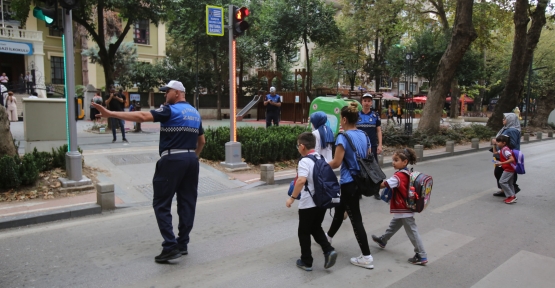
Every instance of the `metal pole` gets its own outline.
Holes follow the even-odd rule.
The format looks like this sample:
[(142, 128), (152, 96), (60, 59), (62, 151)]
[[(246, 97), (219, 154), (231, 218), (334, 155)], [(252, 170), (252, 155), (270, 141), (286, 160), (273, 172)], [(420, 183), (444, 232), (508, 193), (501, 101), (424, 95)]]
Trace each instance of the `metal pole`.
[(198, 111), (200, 106), (199, 103), (199, 93), (198, 82), (199, 64), (199, 45), (198, 34), (196, 37), (196, 67), (195, 92), (195, 102), (196, 108)]
[(532, 57), (529, 67), (527, 89), (526, 104), (525, 102), (526, 107), (524, 125), (524, 127), (527, 127), (527, 119), (529, 107), (530, 97), (530, 93), (531, 89), (530, 87), (531, 83), (531, 79), (533, 71), (532, 67), (533, 63), (533, 54)]
[(4, 12), (3, 8), (4, 8), (3, 4), (3, 0), (1, 0), (1, 4), (0, 5), (1, 5), (2, 21), (2, 28), (3, 28), (5, 27), (4, 22)]
[(81, 155), (77, 150), (77, 136), (75, 108), (75, 85), (74, 56), (73, 39), (72, 18), (72, 14), (71, 10), (63, 9), (64, 19), (64, 30), (63, 37), (64, 41), (65, 77), (65, 82), (67, 109), (67, 119), (68, 139), (69, 143), (68, 148), (69, 151), (66, 154), (66, 169), (69, 180), (76, 181), (82, 181), (82, 168)]

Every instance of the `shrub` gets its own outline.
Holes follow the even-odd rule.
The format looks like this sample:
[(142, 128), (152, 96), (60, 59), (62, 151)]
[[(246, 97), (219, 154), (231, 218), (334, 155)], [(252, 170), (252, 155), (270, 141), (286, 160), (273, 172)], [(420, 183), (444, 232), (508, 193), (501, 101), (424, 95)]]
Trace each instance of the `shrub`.
[(32, 154), (34, 158), (35, 164), (39, 172), (47, 171), (52, 169), (52, 164), (53, 158), (51, 153), (45, 152), (44, 151), (40, 152), (37, 151), (36, 147), (35, 147), (32, 153)]
[(21, 162), (19, 165), (19, 177), (22, 185), (31, 185), (35, 184), (35, 183), (38, 178), (39, 174), (39, 170), (35, 163), (35, 157), (31, 154), (26, 154), (21, 158)]
[(21, 181), (19, 177), (19, 170), (18, 168), (19, 156), (17, 155), (13, 157), (5, 155), (0, 158), (0, 188), (16, 188), (21, 185)]
[(455, 125), (451, 127), (441, 127), (438, 133), (434, 135), (428, 135), (424, 134), (419, 131), (414, 131), (412, 136), (407, 136), (404, 131), (404, 129), (399, 129), (395, 127), (382, 127), (383, 135), (383, 145), (392, 147), (405, 146), (412, 147), (417, 144), (423, 145), (426, 148), (431, 148), (435, 146), (443, 146), (450, 140), (456, 143), (461, 143), (470, 141), (473, 138), (478, 138), (482, 140), (488, 140), (496, 133), (484, 125), (474, 124), (466, 127), (463, 127), (459, 125)]

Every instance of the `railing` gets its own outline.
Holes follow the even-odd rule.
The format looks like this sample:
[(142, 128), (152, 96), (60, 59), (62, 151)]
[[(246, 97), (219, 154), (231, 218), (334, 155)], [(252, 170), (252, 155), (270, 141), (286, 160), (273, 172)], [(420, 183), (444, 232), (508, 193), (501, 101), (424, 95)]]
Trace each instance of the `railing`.
[(0, 38), (5, 38), (23, 40), (42, 41), (42, 31), (37, 31), (25, 30), (14, 28), (1, 28), (0, 26)]

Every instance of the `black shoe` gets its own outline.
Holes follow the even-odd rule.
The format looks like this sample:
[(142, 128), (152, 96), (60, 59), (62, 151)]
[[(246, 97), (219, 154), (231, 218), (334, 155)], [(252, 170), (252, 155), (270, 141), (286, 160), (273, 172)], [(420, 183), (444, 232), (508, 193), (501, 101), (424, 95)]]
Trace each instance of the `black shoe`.
[(371, 235), (373, 241), (378, 244), (380, 248), (385, 248), (387, 243), (383, 241), (383, 238), (382, 237), (378, 237), (374, 235)]
[(374, 194), (374, 198), (377, 200), (381, 200), (379, 193), (375, 193), (377, 194)]
[(176, 248), (175, 249), (167, 251), (162, 250), (161, 254), (155, 257), (155, 262), (160, 263), (165, 262), (169, 260), (180, 258), (181, 256), (182, 255), (180, 250)]
[(408, 261), (410, 264), (419, 265), (423, 265), (423, 266), (427, 264), (428, 262), (427, 258), (422, 258), (416, 253), (414, 257), (408, 259)]
[(125, 143), (129, 143), (127, 139), (125, 139), (121, 140)]
[(178, 247), (179, 251), (180, 251), (181, 255), (188, 255), (188, 252), (187, 247)]
[(116, 141), (116, 139), (114, 139), (113, 138), (112, 143), (115, 143)]
[(336, 250), (333, 250), (329, 252), (324, 254), (325, 258), (325, 263), (324, 268), (329, 269), (327, 268), (331, 268), (335, 264), (337, 256), (337, 253), (334, 251)]
[(299, 259), (296, 261), (296, 265), (297, 267), (306, 271), (312, 271), (312, 267), (310, 265), (310, 267), (305, 264), (301, 259)]
[(499, 191), (494, 193), (493, 192), (493, 196), (502, 197), (506, 197), (504, 192), (503, 191)]
[(514, 185), (515, 193), (515, 194), (520, 192), (521, 190), (518, 185)]

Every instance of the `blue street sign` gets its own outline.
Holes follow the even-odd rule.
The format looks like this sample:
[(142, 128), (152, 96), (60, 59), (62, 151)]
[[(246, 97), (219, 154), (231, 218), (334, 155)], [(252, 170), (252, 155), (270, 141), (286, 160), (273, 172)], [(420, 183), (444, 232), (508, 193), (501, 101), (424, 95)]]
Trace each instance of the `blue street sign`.
[(223, 7), (214, 6), (206, 5), (206, 31), (207, 35), (212, 36), (224, 36), (224, 23), (223, 18), (224, 12)]

